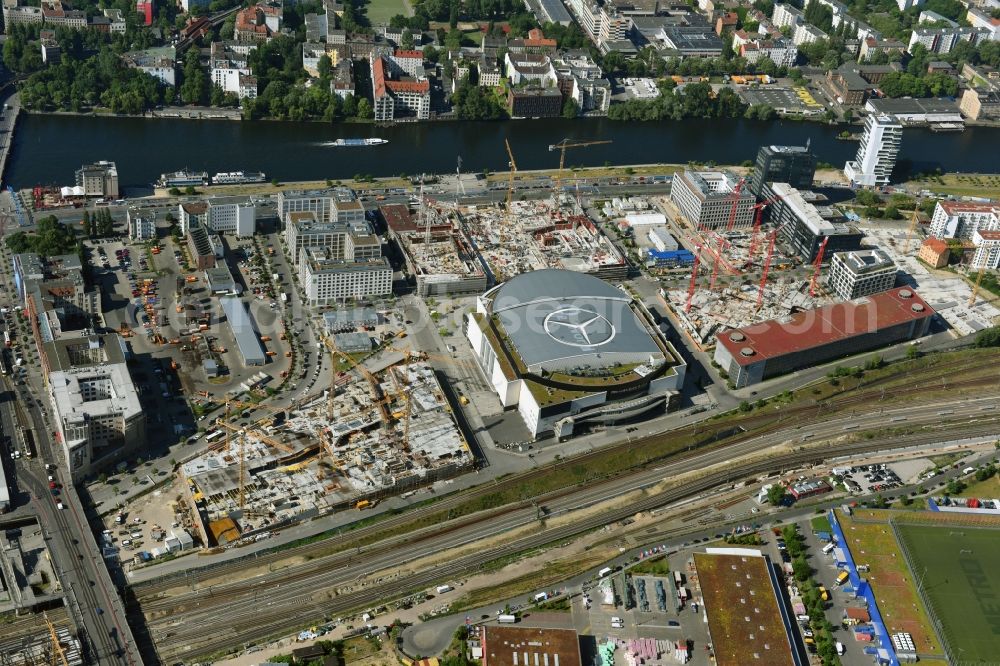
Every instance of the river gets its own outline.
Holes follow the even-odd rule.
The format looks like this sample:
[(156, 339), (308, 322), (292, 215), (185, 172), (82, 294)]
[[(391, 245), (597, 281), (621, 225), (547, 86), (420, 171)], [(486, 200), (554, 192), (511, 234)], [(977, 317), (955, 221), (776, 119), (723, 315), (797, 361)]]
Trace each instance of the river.
[[(354, 124), (212, 121), (21, 114), (5, 179), (16, 188), (72, 184), (75, 168), (95, 160), (115, 160), (122, 188), (147, 187), (163, 172), (187, 168), (208, 171), (264, 171), (269, 177), (285, 181), (351, 178), (355, 174), (388, 175), (455, 172), (457, 156), (462, 156), (463, 171), (506, 170), (508, 165), (503, 139), (509, 138), (519, 170), (557, 167), (558, 155), (547, 148), (561, 139), (610, 139), (614, 143), (567, 151), (567, 165), (599, 166), (605, 164), (713, 162), (735, 164), (754, 158), (759, 145), (772, 143), (802, 145), (809, 139), (820, 161), (841, 165), (855, 154), (858, 143), (835, 139), (841, 127), (794, 121), (694, 120), (646, 123), (612, 121), (605, 118), (569, 120), (557, 119), (492, 122), (432, 122), (403, 124), (386, 128)], [(1000, 151), (1000, 128), (971, 127), (961, 134), (935, 133), (922, 129), (906, 129), (900, 157), (918, 171), (939, 167), (947, 171), (997, 171)], [(363, 148), (339, 148), (322, 145), (337, 138), (379, 136), (390, 141), (387, 145)]]

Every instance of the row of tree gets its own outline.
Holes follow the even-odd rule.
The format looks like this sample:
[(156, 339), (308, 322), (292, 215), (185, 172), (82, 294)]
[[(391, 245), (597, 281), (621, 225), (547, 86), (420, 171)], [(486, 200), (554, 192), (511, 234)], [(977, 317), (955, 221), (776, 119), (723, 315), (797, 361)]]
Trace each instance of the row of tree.
[(92, 216), (89, 211), (84, 211), (82, 220), (82, 224), (85, 235), (92, 239), (107, 237), (114, 235), (114, 222), (110, 210), (106, 208), (96, 210)]
[(52, 256), (77, 253), (81, 249), (72, 226), (62, 224), (55, 216), (48, 216), (37, 220), (35, 231), (31, 234), (21, 231), (10, 234), (6, 237), (6, 243), (11, 252), (16, 253), (30, 252), (45, 256)]

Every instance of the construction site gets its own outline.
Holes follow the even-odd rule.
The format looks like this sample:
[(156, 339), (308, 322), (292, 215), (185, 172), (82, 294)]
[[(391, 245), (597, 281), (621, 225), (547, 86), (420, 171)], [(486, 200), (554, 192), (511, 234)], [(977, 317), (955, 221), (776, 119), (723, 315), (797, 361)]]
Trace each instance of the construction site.
[(47, 613), (12, 621), (12, 631), (5, 630), (0, 638), (0, 666), (81, 666), (85, 663), (81, 644), (68, 627), (68, 619), (62, 608), (51, 612), (57, 616), (58, 625), (50, 619)]
[[(275, 410), (253, 424), (238, 426), (220, 418), (207, 452), (182, 466), (189, 501), (198, 516), (195, 526), (205, 544), (223, 547), (277, 526), (348, 508), (364, 509), (387, 497), (458, 475), (472, 468), (475, 458), (454, 419), (452, 409), (430, 364), (407, 353), (393, 353), (382, 369), (373, 372), (328, 344), (346, 369), (335, 376), (334, 383), (324, 394), (305, 400), (288, 409)], [(244, 406), (234, 401), (229, 408)]]

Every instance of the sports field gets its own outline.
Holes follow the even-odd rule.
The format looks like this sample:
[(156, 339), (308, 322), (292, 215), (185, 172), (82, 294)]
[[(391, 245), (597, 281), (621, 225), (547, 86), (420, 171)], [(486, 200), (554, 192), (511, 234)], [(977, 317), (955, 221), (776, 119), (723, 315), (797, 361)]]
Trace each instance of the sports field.
[(366, 13), (370, 23), (373, 25), (388, 24), (390, 18), (395, 15), (400, 14), (406, 16), (411, 14), (403, 0), (370, 0), (365, 6)]
[(851, 518), (838, 511), (838, 517), (856, 564), (867, 564), (870, 570), (863, 576), (870, 583), (883, 619), (890, 633), (905, 632), (910, 633), (919, 653), (925, 655), (943, 655), (928, 614), (917, 593), (916, 582), (907, 565), (888, 520), (892, 512), (859, 510)]
[(940, 526), (897, 524), (896, 528), (914, 570), (913, 574), (919, 581), (954, 658), (962, 663), (979, 664), (984, 663), (1000, 664), (1000, 569), (997, 564), (1000, 553), (1000, 530), (954, 526)]

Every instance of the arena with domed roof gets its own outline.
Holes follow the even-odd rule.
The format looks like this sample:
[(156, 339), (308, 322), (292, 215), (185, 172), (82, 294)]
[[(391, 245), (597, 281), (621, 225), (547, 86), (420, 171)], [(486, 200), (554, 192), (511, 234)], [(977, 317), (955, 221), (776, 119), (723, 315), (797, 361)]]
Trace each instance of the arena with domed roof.
[(547, 269), (521, 274), (483, 293), (478, 299), (476, 312), (466, 316), (466, 334), (482, 369), (505, 409), (517, 409), (534, 438), (551, 432), (563, 439), (593, 424), (608, 425), (632, 420), (662, 411), (678, 401), (686, 368), (679, 354), (663, 336), (648, 311), (627, 292), (593, 276), (561, 269)]

